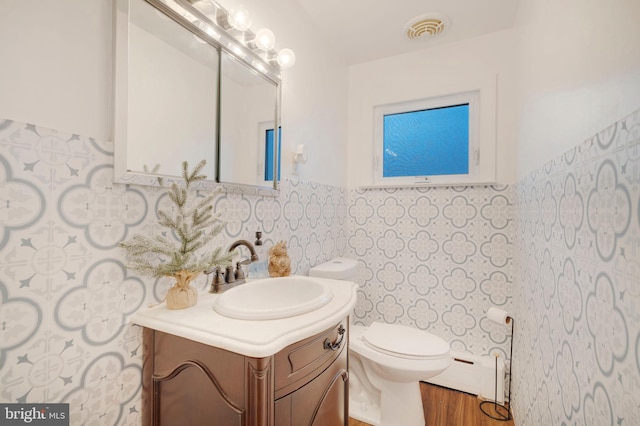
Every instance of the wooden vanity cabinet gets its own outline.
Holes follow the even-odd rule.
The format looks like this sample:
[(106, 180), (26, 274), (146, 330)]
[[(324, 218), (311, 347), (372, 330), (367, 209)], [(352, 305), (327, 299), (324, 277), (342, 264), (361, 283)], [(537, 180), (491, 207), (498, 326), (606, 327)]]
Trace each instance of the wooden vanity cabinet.
[(326, 426), (348, 425), (348, 379), (347, 366), (348, 318), (320, 333), (288, 346), (273, 356), (261, 358), (249, 357), (148, 328), (143, 328), (143, 425), (287, 426), (301, 426), (305, 425)]

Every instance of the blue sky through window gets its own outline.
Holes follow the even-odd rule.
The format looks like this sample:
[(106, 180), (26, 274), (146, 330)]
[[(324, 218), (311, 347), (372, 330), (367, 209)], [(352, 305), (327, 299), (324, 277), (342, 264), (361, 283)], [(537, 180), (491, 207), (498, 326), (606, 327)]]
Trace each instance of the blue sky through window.
[(383, 144), (384, 148), (383, 167), (383, 177), (429, 176), (440, 175), (456, 175), (469, 173), (469, 104), (463, 104), (438, 108), (384, 115), (383, 124)]
[[(273, 181), (273, 168), (274, 164), (273, 159), (274, 149), (273, 151), (274, 135), (274, 129), (267, 129), (265, 133), (265, 172), (264, 181)], [(278, 133), (278, 153), (280, 153), (281, 145), (281, 129)], [(280, 168), (281, 161), (280, 163), (281, 154), (278, 157), (278, 180), (280, 180), (280, 173), (281, 167)]]

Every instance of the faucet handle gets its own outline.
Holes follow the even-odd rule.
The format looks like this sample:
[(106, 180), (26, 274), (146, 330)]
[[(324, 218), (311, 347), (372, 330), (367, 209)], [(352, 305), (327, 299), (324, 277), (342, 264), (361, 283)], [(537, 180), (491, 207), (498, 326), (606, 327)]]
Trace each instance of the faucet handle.
[(235, 279), (239, 281), (240, 280), (244, 280), (246, 277), (244, 270), (242, 268), (242, 264), (245, 262), (237, 262), (236, 267), (235, 275)]
[(213, 280), (215, 284), (223, 284), (225, 283), (223, 271), (222, 273), (221, 268), (217, 267), (215, 271), (216, 274)]
[(233, 265), (229, 265), (231, 266), (227, 266), (225, 275), (225, 279), (227, 283), (234, 283), (235, 281), (235, 274), (234, 270)]
[(216, 267), (214, 271), (214, 269), (204, 272), (210, 274), (216, 272), (211, 281), (210, 292), (211, 293), (218, 293), (219, 291), (220, 286), (225, 284), (225, 280), (221, 271), (220, 267)]

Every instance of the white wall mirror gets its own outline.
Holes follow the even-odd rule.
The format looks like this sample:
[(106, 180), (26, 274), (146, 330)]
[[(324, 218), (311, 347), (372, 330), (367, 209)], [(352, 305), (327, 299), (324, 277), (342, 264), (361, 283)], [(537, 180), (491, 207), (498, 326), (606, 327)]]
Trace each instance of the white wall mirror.
[[(117, 0), (115, 10), (115, 104), (114, 127), (115, 149), (114, 173), (116, 182), (155, 185), (159, 176), (169, 180), (180, 176), (182, 161), (187, 160), (193, 166), (203, 159), (208, 162), (204, 172), (209, 178), (201, 187), (214, 187), (222, 184), (229, 189), (245, 192), (275, 193), (278, 184), (277, 159), (278, 144), (270, 143), (267, 153), (258, 133), (260, 126), (270, 125), (277, 134), (279, 86), (279, 69), (268, 61), (269, 51), (262, 57), (218, 24), (224, 13), (224, 9), (210, 9), (218, 4), (193, 0)], [(197, 8), (199, 3), (206, 3), (208, 9)]]

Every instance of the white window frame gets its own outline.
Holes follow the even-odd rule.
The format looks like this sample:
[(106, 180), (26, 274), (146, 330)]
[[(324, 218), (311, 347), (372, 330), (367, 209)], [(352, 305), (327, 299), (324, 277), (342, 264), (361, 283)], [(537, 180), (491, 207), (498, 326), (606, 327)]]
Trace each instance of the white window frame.
[[(374, 172), (373, 181), (375, 187), (391, 187), (451, 185), (463, 185), (481, 183), (480, 117), (480, 90), (465, 92), (378, 106), (374, 106)], [(384, 141), (384, 116), (394, 114), (418, 111), (457, 105), (469, 104), (469, 174), (396, 177), (383, 177)]]

